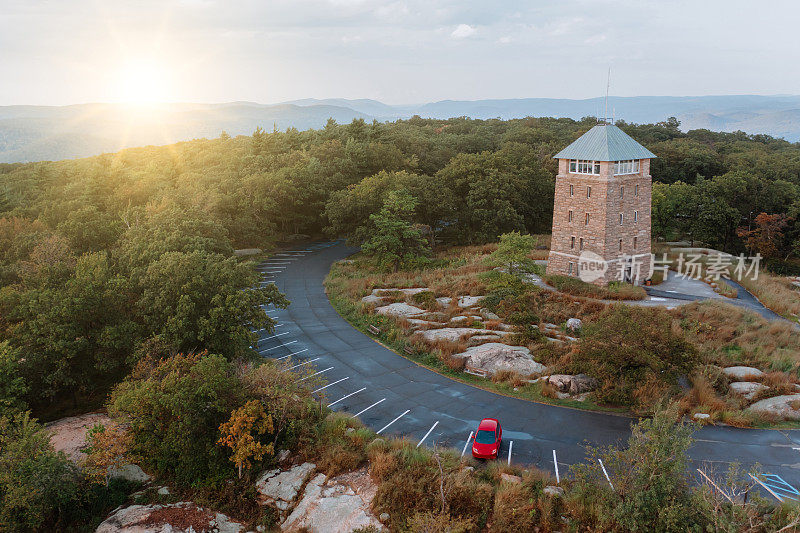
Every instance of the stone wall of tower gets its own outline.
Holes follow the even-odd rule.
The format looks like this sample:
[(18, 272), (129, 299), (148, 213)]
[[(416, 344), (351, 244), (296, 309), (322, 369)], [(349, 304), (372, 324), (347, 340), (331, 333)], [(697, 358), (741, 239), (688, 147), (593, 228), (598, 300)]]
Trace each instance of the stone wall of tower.
[[(613, 176), (613, 162), (601, 162), (600, 175), (573, 174), (568, 171), (568, 160), (562, 158), (559, 162), (559, 171), (556, 179), (551, 248), (547, 269), (548, 274), (570, 275), (570, 263), (573, 263), (571, 276), (578, 277), (577, 270), (581, 251), (595, 252), (607, 262), (608, 267), (604, 275), (594, 282), (602, 285), (621, 278), (622, 260), (624, 256), (633, 257), (632, 274), (636, 282), (641, 283), (649, 277), (651, 265), (651, 200), (652, 184), (649, 172), (649, 159), (641, 160), (639, 174)], [(622, 224), (618, 217), (623, 214)]]

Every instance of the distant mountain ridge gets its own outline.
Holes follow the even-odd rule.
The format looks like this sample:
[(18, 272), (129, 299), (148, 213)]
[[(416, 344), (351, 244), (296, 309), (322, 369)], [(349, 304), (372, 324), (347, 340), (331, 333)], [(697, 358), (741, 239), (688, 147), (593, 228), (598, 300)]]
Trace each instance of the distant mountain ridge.
[[(0, 162), (19, 162), (84, 157), (136, 146), (171, 143), (198, 138), (218, 136), (223, 130), (232, 135), (250, 134), (258, 127), (268, 130), (292, 127), (303, 129), (322, 127), (330, 117), (340, 123), (347, 123), (357, 118), (382, 121), (402, 119), (417, 115), (427, 118), (446, 118), (467, 116), (478, 119), (552, 116), (579, 119), (585, 116), (602, 116), (605, 104), (603, 97), (580, 100), (546, 98), (494, 99), (470, 101), (447, 100), (413, 105), (388, 105), (376, 100), (331, 98), (297, 100), (274, 104), (235, 102), (219, 104), (162, 104), (151, 107), (138, 107), (121, 104), (84, 104), (65, 106), (0, 106)], [(764, 133), (796, 142), (800, 141), (800, 96), (729, 95), (724, 96), (671, 97), (667, 96), (610, 97), (608, 101), (609, 114), (629, 122), (642, 123), (659, 122), (673, 115), (679, 119), (684, 130), (705, 128), (717, 131), (744, 131), (748, 133)]]

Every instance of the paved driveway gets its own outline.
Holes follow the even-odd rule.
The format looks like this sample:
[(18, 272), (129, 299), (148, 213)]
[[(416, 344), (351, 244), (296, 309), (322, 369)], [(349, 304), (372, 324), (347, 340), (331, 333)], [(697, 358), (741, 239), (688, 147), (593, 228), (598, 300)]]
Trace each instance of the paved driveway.
[[(321, 392), (332, 409), (357, 415), (366, 424), (381, 434), (401, 436), (462, 450), (470, 433), (484, 416), (499, 418), (504, 426), (503, 459), (507, 459), (509, 441), (513, 441), (512, 461), (553, 471), (553, 450), (557, 451), (561, 472), (566, 465), (585, 460), (583, 443), (598, 445), (623, 443), (629, 435), (630, 418), (529, 402), (500, 395), (454, 381), (421, 367), (379, 344), (352, 327), (334, 311), (324, 291), (323, 282), (333, 262), (351, 255), (355, 250), (338, 242), (313, 244), (279, 254), (259, 265), (267, 282), (276, 284), (293, 303), (285, 310), (267, 309), (280, 324), (273, 333), (263, 335), (257, 348), (265, 358), (289, 358), (296, 364), (310, 362), (327, 380), (328, 386)], [(720, 470), (733, 460), (748, 465), (758, 461), (767, 472), (776, 473), (795, 485), (800, 484), (800, 431), (748, 430), (725, 427), (707, 427), (697, 433), (691, 456), (695, 462), (710, 461)]]

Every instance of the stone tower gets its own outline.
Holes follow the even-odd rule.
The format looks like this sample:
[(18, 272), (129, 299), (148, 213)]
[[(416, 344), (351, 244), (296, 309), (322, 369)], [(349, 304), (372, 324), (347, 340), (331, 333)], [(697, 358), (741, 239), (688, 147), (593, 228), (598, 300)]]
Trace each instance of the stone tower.
[(610, 281), (626, 281), (639, 284), (651, 276), (651, 192), (650, 159), (657, 157), (613, 124), (599, 123), (555, 156), (559, 163), (556, 181), (551, 246), (546, 273), (577, 277), (588, 282), (606, 286)]

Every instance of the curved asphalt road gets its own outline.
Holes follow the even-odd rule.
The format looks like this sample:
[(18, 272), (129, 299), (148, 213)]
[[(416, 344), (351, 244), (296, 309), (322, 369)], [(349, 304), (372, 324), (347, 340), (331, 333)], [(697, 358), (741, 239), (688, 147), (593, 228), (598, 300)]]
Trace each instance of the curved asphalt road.
[[(333, 409), (354, 414), (380, 434), (406, 437), (424, 443), (463, 449), (470, 433), (482, 417), (497, 417), (504, 427), (502, 458), (507, 461), (509, 443), (513, 440), (512, 461), (553, 471), (553, 449), (557, 452), (560, 471), (565, 472), (565, 466), (585, 459), (583, 444), (602, 445), (623, 443), (629, 437), (631, 418), (529, 402), (496, 394), (454, 381), (421, 367), (377, 343), (348, 324), (332, 307), (324, 291), (323, 283), (332, 263), (353, 253), (355, 249), (336, 242), (302, 246), (277, 254), (259, 265), (267, 283), (274, 283), (292, 302), (287, 309), (268, 309), (268, 315), (277, 318), (279, 324), (273, 333), (261, 335), (257, 349), (265, 357), (291, 359), (296, 364), (311, 362), (329, 385), (319, 393)], [(691, 456), (694, 463), (713, 462), (715, 471), (723, 471), (732, 460), (747, 465), (759, 462), (765, 472), (777, 474), (796, 487), (800, 482), (800, 431), (754, 430), (709, 426), (697, 432)]]

